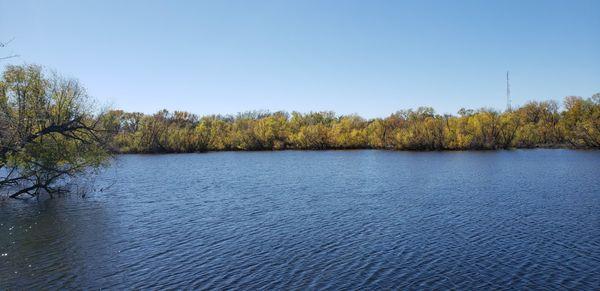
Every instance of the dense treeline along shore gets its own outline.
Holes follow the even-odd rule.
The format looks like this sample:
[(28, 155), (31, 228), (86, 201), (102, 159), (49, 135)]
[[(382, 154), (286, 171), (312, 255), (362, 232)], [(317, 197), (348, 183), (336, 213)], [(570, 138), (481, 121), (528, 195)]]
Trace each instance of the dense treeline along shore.
[(501, 112), (491, 109), (461, 109), (457, 115), (439, 115), (431, 107), (421, 107), (415, 110), (401, 110), (387, 117), (367, 120), (356, 115), (337, 116), (334, 112), (313, 112), (305, 114), (299, 113), (253, 111), (231, 116), (212, 115), (200, 117), (191, 113), (179, 111), (171, 112), (163, 110), (153, 115), (112, 110), (103, 117), (103, 126), (116, 134), (111, 145), (113, 150), (122, 153), (174, 153), (239, 150), (277, 150), (290, 149), (309, 150), (332, 149), (384, 149), (407, 150), (472, 150), (547, 147), (600, 148), (600, 93), (589, 98), (570, 96), (564, 99), (562, 108), (556, 101), (530, 102), (517, 109)]
[(530, 102), (517, 109), (501, 112), (491, 109), (461, 109), (457, 115), (439, 115), (430, 107), (399, 111), (387, 117), (367, 120), (356, 115), (338, 116), (332, 112), (291, 113), (283, 112), (249, 112), (231, 116), (214, 115), (201, 117), (187, 112), (176, 111), (172, 113), (164, 110), (152, 115), (124, 112), (120, 110), (98, 110), (80, 83), (72, 79), (66, 79), (55, 74), (48, 76), (41, 67), (33, 65), (7, 66), (0, 80), (0, 197), (37, 196), (41, 190), (50, 193), (62, 192), (66, 181), (106, 165), (112, 153), (173, 153), (239, 150), (279, 150), (290, 149), (309, 150), (332, 149), (452, 150), (521, 148), (538, 147), (600, 148), (600, 93), (588, 98), (571, 96), (565, 98), (561, 107), (556, 101)]

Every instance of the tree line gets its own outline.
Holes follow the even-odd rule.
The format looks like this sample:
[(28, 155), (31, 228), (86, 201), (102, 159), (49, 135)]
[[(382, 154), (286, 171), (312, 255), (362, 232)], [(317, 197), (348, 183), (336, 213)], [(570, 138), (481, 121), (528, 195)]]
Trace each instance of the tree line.
[(300, 150), (351, 149), (434, 150), (481, 150), (544, 147), (600, 148), (600, 93), (588, 98), (570, 96), (563, 99), (563, 110), (556, 101), (532, 101), (516, 109), (502, 112), (492, 109), (460, 109), (457, 115), (437, 114), (431, 106), (399, 111), (385, 118), (365, 119), (357, 115), (337, 115), (332, 111), (303, 113), (253, 111), (238, 114), (234, 116), (210, 115), (201, 117), (188, 112), (163, 110), (151, 115), (113, 110), (103, 116), (103, 127), (114, 133), (111, 150), (121, 153), (179, 153), (213, 151), (242, 151), (295, 149)]
[(0, 195), (14, 198), (38, 196), (41, 192), (52, 194), (65, 191), (69, 180), (105, 166), (113, 153), (178, 153), (216, 151), (268, 150), (379, 149), (404, 150), (470, 150), (547, 147), (600, 148), (600, 93), (588, 98), (570, 96), (564, 99), (562, 109), (556, 101), (530, 102), (517, 109), (501, 112), (491, 109), (461, 109), (457, 115), (439, 115), (430, 107), (398, 111), (385, 118), (365, 119), (357, 115), (337, 115), (332, 111), (306, 113), (253, 111), (230, 116), (215, 115), (201, 116), (182, 111), (170, 112), (164, 109), (152, 115), (118, 110), (99, 110), (78, 80), (64, 78), (57, 74), (48, 74), (40, 66), (32, 65), (7, 66), (0, 78)]

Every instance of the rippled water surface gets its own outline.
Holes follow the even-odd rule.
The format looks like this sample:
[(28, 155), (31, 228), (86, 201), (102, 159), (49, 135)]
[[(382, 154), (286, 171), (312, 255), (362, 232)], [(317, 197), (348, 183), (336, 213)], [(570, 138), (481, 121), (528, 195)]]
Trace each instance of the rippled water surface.
[(37, 202), (0, 201), (0, 289), (57, 288), (145, 288), (182, 287), (216, 289), (422, 289), (426, 288), (487, 289), (518, 288), (600, 290), (600, 151), (519, 150), (491, 152), (438, 152), (420, 153), (379, 151), (253, 152), (170, 155), (121, 155), (112, 167), (98, 177), (97, 185), (115, 184), (106, 191), (93, 193), (83, 198), (74, 196)]

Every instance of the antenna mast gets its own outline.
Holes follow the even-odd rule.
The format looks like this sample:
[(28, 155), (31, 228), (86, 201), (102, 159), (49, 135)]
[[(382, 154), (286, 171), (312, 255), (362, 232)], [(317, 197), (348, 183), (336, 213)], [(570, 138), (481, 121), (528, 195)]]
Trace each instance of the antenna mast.
[(506, 111), (510, 111), (512, 110), (511, 105), (510, 86), (509, 73), (509, 72), (510, 71), (507, 71), (506, 76), (506, 92), (507, 106)]

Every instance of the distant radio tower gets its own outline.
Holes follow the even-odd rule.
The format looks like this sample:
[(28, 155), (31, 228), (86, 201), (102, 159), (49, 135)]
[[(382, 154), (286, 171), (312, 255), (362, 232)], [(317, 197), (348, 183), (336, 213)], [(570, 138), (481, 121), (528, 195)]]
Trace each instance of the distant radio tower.
[(506, 92), (507, 106), (506, 110), (509, 111), (511, 111), (512, 110), (511, 105), (510, 86), (509, 75), (509, 71), (507, 71), (506, 76)]

